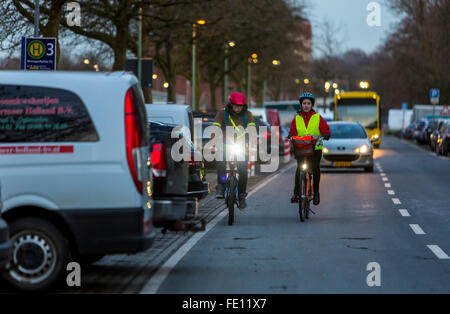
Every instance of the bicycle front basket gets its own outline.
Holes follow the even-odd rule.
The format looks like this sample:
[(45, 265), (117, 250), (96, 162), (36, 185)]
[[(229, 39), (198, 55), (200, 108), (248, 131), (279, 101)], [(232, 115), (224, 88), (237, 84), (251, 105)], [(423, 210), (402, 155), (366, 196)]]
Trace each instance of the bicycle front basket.
[(301, 157), (312, 156), (314, 151), (315, 143), (315, 139), (310, 136), (305, 136), (301, 137), (295, 136), (292, 139), (294, 147), (294, 153), (296, 158)]

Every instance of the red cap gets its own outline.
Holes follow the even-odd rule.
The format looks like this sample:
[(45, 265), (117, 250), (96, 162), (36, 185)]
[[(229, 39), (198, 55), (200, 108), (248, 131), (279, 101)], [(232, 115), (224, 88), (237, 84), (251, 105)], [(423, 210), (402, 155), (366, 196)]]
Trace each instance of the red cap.
[(241, 93), (235, 92), (236, 93), (232, 93), (229, 98), (229, 102), (234, 105), (245, 105), (247, 104), (246, 100), (246, 96), (245, 95)]

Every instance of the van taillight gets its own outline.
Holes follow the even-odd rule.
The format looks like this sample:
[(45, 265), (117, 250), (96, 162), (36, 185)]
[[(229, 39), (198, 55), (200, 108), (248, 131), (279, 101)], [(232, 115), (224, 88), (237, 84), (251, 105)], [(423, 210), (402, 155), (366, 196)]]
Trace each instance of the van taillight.
[(131, 89), (129, 89), (126, 94), (125, 101), (125, 127), (126, 149), (127, 159), (131, 175), (138, 191), (141, 195), (143, 192), (143, 186), (142, 181), (139, 180), (138, 173), (137, 164), (141, 162), (140, 158), (140, 152), (141, 140), (139, 130), (137, 111), (135, 100)]
[(166, 177), (167, 171), (167, 161), (165, 149), (165, 145), (162, 143), (155, 143), (157, 144), (153, 144), (151, 156), (152, 172), (155, 177)]

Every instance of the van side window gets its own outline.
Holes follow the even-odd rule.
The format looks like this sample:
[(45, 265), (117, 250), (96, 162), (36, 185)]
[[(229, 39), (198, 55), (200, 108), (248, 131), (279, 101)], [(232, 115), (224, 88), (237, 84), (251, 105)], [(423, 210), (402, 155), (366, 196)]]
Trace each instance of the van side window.
[(82, 101), (77, 95), (70, 91), (61, 89), (53, 88), (29, 86), (9, 85), (0, 85), (0, 143), (23, 142), (95, 142), (99, 140), (98, 134)]

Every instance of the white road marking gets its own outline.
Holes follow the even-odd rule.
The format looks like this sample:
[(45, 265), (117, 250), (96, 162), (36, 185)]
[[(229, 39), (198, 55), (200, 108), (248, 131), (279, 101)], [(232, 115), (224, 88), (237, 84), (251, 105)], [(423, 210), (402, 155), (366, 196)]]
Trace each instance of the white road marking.
[(384, 173), (380, 173), (380, 176), (385, 177), (387, 175)]
[(389, 183), (385, 183), (385, 187), (387, 188), (391, 188), (391, 184)]
[(395, 195), (395, 194), (394, 190), (387, 190), (388, 195)]
[(422, 229), (418, 224), (410, 224), (410, 226), (414, 232), (415, 234), (420, 235), (424, 235), (425, 233)]
[(397, 198), (392, 198), (393, 203), (399, 205), (401, 204), (401, 201)]
[[(199, 232), (195, 234), (181, 247), (162, 265), (146, 284), (139, 294), (154, 294), (157, 292), (161, 285), (178, 263), (190, 250), (193, 246), (213, 228), (214, 228), (221, 219), (228, 215), (227, 211), (223, 209), (213, 220), (208, 223), (204, 232)], [(247, 197), (249, 197), (271, 182), (281, 174), (293, 168), (297, 164), (295, 164), (284, 169), (278, 174), (265, 181), (249, 192)]]
[(446, 160), (450, 160), (448, 158), (443, 156), (439, 156), (440, 159), (448, 161)]
[(409, 212), (405, 209), (399, 209), (400, 214), (404, 217), (410, 217), (410, 216)]
[(440, 259), (450, 259), (450, 257), (437, 245), (427, 245), (428, 248)]
[(388, 178), (386, 177), (382, 177), (382, 181), (388, 181)]

